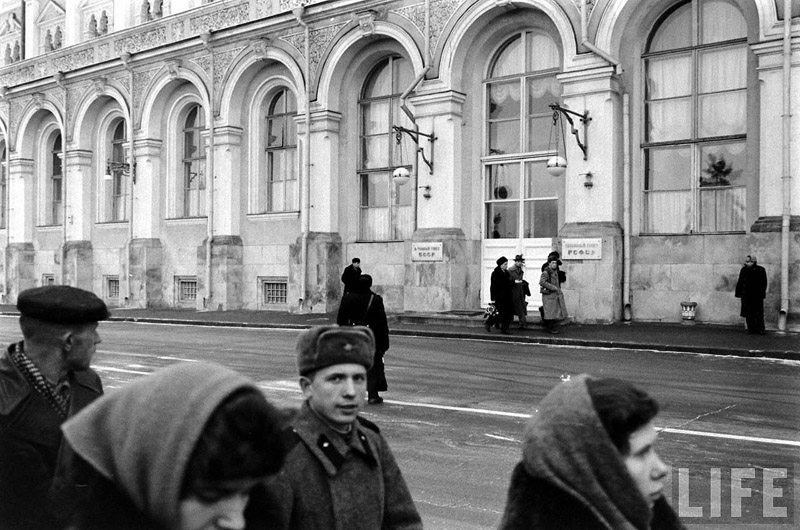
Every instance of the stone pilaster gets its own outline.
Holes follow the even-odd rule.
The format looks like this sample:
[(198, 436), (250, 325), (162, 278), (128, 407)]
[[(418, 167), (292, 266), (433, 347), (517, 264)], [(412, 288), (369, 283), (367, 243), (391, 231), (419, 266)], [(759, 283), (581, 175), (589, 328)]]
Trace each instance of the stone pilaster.
[(299, 306), (298, 300), (304, 299), (304, 304), (305, 309), (314, 313), (324, 313), (334, 311), (340, 302), (342, 286), (340, 282), (342, 257), (342, 240), (338, 233), (311, 232), (308, 236), (308, 262), (306, 268), (307, 273), (305, 294), (301, 292), (302, 276), (303, 271), (302, 262), (302, 234), (290, 248), (290, 262), (287, 301), (290, 308)]
[(94, 177), (94, 172), (92, 168), (93, 158), (93, 151), (77, 149), (71, 149), (66, 152), (65, 162), (66, 180), (65, 198), (67, 206), (66, 225), (66, 240), (79, 242), (91, 240), (91, 229), (95, 220), (93, 213), (93, 201), (95, 197), (92, 193), (92, 181)]
[(167, 305), (163, 297), (163, 248), (160, 240), (155, 238), (138, 238), (130, 241), (130, 272), (131, 292), (130, 307), (138, 308), (163, 307)]
[(136, 158), (135, 179), (132, 218), (134, 239), (153, 239), (159, 237), (161, 221), (164, 209), (164, 197), (161, 191), (160, 182), (165, 177), (161, 165), (162, 140), (153, 139), (142, 139), (134, 141), (134, 147)]
[(246, 207), (242, 202), (241, 186), (247, 181), (242, 178), (243, 173), (241, 165), (242, 160), (241, 151), (242, 129), (237, 127), (225, 126), (215, 128), (215, 137), (214, 176), (213, 180), (214, 190), (214, 234), (226, 234), (238, 236), (240, 232), (240, 222), (242, 213)]
[(20, 292), (26, 289), (31, 288), (36, 286), (34, 266), (35, 258), (35, 250), (32, 242), (24, 242), (22, 243), (9, 243), (6, 249), (8, 270), (7, 273), (8, 279), (6, 303), (15, 303)]
[[(198, 300), (198, 309), (217, 310), (235, 310), (243, 308), (243, 242), (241, 236), (213, 236), (211, 243), (211, 284), (210, 297)], [(209, 292), (205, 289), (206, 251), (206, 239), (198, 248), (197, 254), (198, 286), (198, 292), (202, 291)]]
[[(338, 172), (328, 170), (339, 166), (339, 133), (342, 114), (327, 110), (319, 110), (311, 113), (311, 133), (310, 137), (312, 161), (310, 195), (313, 215), (309, 219), (309, 230), (313, 232), (329, 233), (338, 232), (339, 204), (338, 200), (340, 181)], [(305, 135), (305, 123), (301, 116), (297, 120), (299, 134)], [(301, 166), (304, 162), (304, 155), (301, 148), (300, 159)], [(301, 175), (306, 171), (305, 166), (300, 168)]]
[(33, 190), (34, 184), (34, 161), (29, 159), (12, 158), (9, 163), (8, 174), (8, 190), (9, 196), (14, 198), (10, 203), (7, 219), (9, 243), (25, 243), (33, 241), (33, 229), (36, 217), (36, 203)]

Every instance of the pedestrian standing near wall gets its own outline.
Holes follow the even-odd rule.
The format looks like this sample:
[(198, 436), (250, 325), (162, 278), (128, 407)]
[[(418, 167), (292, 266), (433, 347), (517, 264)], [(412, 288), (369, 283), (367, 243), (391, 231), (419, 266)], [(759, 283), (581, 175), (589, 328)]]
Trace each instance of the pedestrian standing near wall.
[(347, 293), (357, 289), (357, 283), (358, 279), (362, 273), (361, 268), (360, 259), (356, 257), (352, 259), (351, 264), (345, 267), (340, 280), (344, 283), (344, 290), (343, 294), (347, 294)]
[[(498, 313), (497, 318), (497, 324), (503, 334), (509, 334), (508, 328), (513, 318), (514, 312), (512, 301), (512, 291), (514, 284), (511, 279), (508, 272), (508, 260), (504, 255), (496, 260), (497, 266), (492, 272), (490, 282), (490, 297), (496, 308)], [(486, 331), (491, 332), (490, 322), (487, 318), (485, 322)]]
[(223, 529), (242, 530), (246, 527), (245, 510), (251, 490), (263, 486), (264, 478), (280, 469), (285, 454), (282, 437), (285, 416), (268, 403), (255, 383), (234, 371), (214, 363), (178, 363), (137, 380), (96, 401), (64, 425), (65, 438), (78, 456), (71, 470), (73, 479), (84, 483), (87, 495), (77, 512), (70, 530), (209, 530)]
[(21, 315), (19, 321), (24, 340), (13, 344), (0, 354), (0, 527), (4, 530), (48, 530), (62, 527), (69, 516), (79, 495), (64, 478), (62, 471), (70, 456), (60, 431), (61, 424), (104, 393), (100, 378), (89, 366), (101, 340), (97, 331), (98, 322), (108, 318), (109, 313), (105, 303), (92, 293), (75, 287), (59, 285), (29, 289), (19, 293), (17, 305)]
[(747, 256), (740, 272), (735, 291), (735, 296), (741, 299), (741, 310), (740, 315), (746, 319), (747, 332), (751, 334), (765, 334), (763, 302), (766, 296), (767, 284), (767, 277), (765, 269), (757, 264), (757, 258), (752, 254)]
[(542, 297), (542, 307), (541, 312), (543, 321), (546, 331), (553, 334), (557, 334), (560, 332), (556, 328), (557, 322), (564, 319), (568, 316), (565, 302), (561, 288), (561, 284), (558, 258), (551, 254), (548, 259), (548, 261), (541, 274), (539, 284)]
[(656, 530), (680, 530), (685, 529), (664, 497), (664, 483), (670, 468), (662, 462), (655, 448), (657, 435), (653, 422), (658, 410), (658, 403), (644, 392), (627, 382), (616, 379), (594, 379), (584, 374), (559, 384), (538, 404), (525, 430), (522, 459), (513, 470), (500, 530)]
[(514, 284), (512, 288), (512, 304), (514, 312), (518, 317), (520, 329), (525, 329), (527, 326), (527, 308), (526, 295), (530, 295), (528, 283), (524, 278), (525, 273), (524, 268), (525, 258), (521, 255), (516, 255), (514, 259), (514, 264), (508, 268), (509, 277)]
[(356, 325), (367, 326), (372, 330), (375, 340), (375, 348), (373, 365), (367, 372), (367, 391), (369, 404), (381, 404), (383, 400), (378, 393), (388, 390), (383, 357), (389, 348), (389, 333), (388, 322), (382, 297), (371, 290), (372, 284), (372, 276), (363, 273), (359, 278), (356, 284), (356, 290), (345, 294), (340, 305), (337, 315), (337, 324), (341, 326), (352, 326)]
[(268, 490), (280, 510), (276, 522), (259, 530), (422, 530), (422, 523), (402, 474), (386, 441), (375, 424), (360, 417), (366, 384), (367, 371), (373, 363), (375, 347), (372, 331), (365, 327), (320, 326), (302, 332), (297, 344), (297, 360), (301, 387), (305, 400), (286, 434), (290, 448), (284, 466), (279, 474), (268, 482)]

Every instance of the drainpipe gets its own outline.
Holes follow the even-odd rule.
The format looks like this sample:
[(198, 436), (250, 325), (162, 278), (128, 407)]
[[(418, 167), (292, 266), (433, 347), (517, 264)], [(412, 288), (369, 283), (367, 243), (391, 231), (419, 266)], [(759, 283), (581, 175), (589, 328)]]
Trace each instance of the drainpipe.
[[(62, 230), (61, 267), (61, 283), (64, 284), (64, 267), (65, 251), (67, 240), (68, 203), (67, 198), (67, 188), (68, 184), (67, 173), (67, 161), (66, 152), (67, 148), (66, 123), (66, 107), (62, 116), (60, 116), (61, 126), (61, 141), (62, 145), (61, 154), (61, 174), (62, 181), (61, 188), (62, 210)], [(53, 76), (55, 83), (63, 90), (65, 105), (68, 100), (66, 87), (64, 84), (64, 73), (58, 70)]]
[[(7, 302), (8, 290), (8, 248), (10, 245), (10, 194), (9, 190), (10, 184), (10, 149), (9, 132), (5, 123), (0, 121), (5, 145), (5, 152), (4, 156), (5, 170), (4, 175), (6, 183), (5, 186), (5, 197), (1, 198), (4, 201), (6, 230), (6, 246), (3, 253), (4, 279), (3, 286), (3, 290), (0, 294), (0, 298), (3, 302)], [(7, 94), (3, 93), (0, 97), (0, 99), (5, 99)]]
[(409, 96), (432, 68), (430, 61), (430, 0), (425, 0), (424, 62), (423, 69), (416, 77), (411, 84), (402, 94), (400, 98), (401, 104), (401, 108), (408, 117), (412, 123), (417, 145), (412, 162), (412, 182), (413, 190), (412, 194), (413, 232), (417, 231), (418, 215), (417, 209), (418, 199), (418, 171), (419, 141), (419, 126), (413, 113), (408, 107), (406, 101)]
[(304, 72), (306, 87), (305, 116), (305, 127), (306, 135), (303, 153), (304, 158), (305, 172), (301, 176), (301, 195), (302, 199), (301, 214), (301, 258), (300, 297), (298, 303), (298, 312), (304, 312), (306, 308), (308, 267), (310, 218), (310, 183), (311, 161), (311, 120), (310, 116), (311, 94), (310, 63), (310, 45), (309, 24), (302, 19), (305, 12), (305, 5), (299, 5), (291, 10), (298, 23), (304, 27), (304, 55), (305, 59)]
[(623, 291), (622, 295), (623, 309), (623, 320), (628, 323), (631, 319), (631, 296), (630, 292), (631, 274), (631, 202), (632, 190), (630, 140), (630, 111), (629, 94), (623, 93), (623, 100), (623, 223)]
[(778, 322), (778, 330), (786, 331), (789, 308), (789, 258), (791, 203), (791, 95), (791, 40), (792, 0), (784, 0), (783, 27), (783, 110), (782, 118), (783, 128), (783, 169), (782, 182), (783, 210), (781, 230), (781, 298)]
[(615, 73), (620, 74), (621, 70), (620, 61), (608, 53), (596, 46), (588, 40), (588, 23), (587, 0), (581, 0), (581, 44), (586, 48), (602, 58), (615, 67)]
[(128, 51), (121, 54), (120, 58), (125, 68), (129, 73), (129, 95), (128, 108), (127, 135), (130, 146), (128, 156), (128, 161), (130, 172), (130, 177), (128, 185), (128, 204), (129, 202), (128, 237), (125, 247), (127, 268), (125, 280), (126, 306), (131, 302), (132, 298), (131, 246), (134, 235), (133, 225), (134, 215), (134, 197), (136, 174), (136, 163), (134, 149), (134, 108), (133, 104), (134, 82), (134, 72), (130, 63), (131, 55)]
[(206, 118), (209, 130), (208, 149), (206, 153), (206, 186), (207, 235), (205, 273), (206, 281), (206, 297), (204, 301), (204, 309), (213, 311), (212, 263), (212, 243), (214, 232), (214, 201), (215, 169), (214, 165), (215, 135), (214, 112), (213, 113), (214, 97), (215, 62), (213, 50), (210, 43), (211, 39), (211, 31), (204, 31), (200, 35), (204, 48), (208, 51), (210, 59), (210, 79), (208, 91), (209, 106), (206, 110)]

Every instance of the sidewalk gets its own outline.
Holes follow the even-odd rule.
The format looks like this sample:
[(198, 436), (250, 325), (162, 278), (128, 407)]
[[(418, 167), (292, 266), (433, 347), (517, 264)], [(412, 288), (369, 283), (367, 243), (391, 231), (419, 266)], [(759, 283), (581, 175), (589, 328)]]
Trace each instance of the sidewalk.
[[(488, 334), (483, 327), (482, 311), (455, 311), (442, 313), (398, 313), (388, 315), (391, 334), (396, 335), (459, 338), (555, 345), (639, 349), (781, 359), (800, 361), (800, 333), (769, 331), (764, 335), (751, 335), (746, 333), (743, 327), (699, 324), (691, 325), (664, 323), (639, 322), (590, 325), (573, 323), (562, 326), (558, 335), (546, 334), (537, 320), (526, 330), (519, 330), (513, 323), (508, 336), (494, 329)], [(204, 311), (173, 309), (117, 309), (112, 309), (111, 321), (124, 321), (187, 324), (213, 326), (303, 329), (311, 326), (335, 323), (335, 313), (311, 313), (299, 314), (286, 312), (237, 310), (231, 311)], [(0, 315), (14, 315), (19, 314), (14, 306), (0, 305)]]

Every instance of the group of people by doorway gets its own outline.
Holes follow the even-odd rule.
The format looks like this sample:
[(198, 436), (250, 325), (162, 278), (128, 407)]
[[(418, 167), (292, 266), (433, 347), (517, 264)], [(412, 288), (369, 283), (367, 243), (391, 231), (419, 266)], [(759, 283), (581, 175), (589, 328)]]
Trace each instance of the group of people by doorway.
[[(493, 310), (488, 313), (484, 323), (487, 332), (491, 332), (492, 327), (496, 327), (502, 334), (509, 334), (509, 328), (516, 314), (518, 318), (520, 330), (528, 327), (526, 297), (531, 295), (530, 284), (525, 278), (525, 258), (519, 253), (510, 266), (507, 257), (502, 256), (496, 260), (497, 266), (492, 273), (490, 281), (490, 294)], [(546, 262), (542, 264), (538, 284), (542, 299), (542, 305), (539, 309), (541, 319), (546, 331), (553, 334), (559, 334), (558, 322), (568, 317), (561, 286), (566, 280), (566, 274), (561, 268), (560, 252), (554, 251), (548, 255)]]

